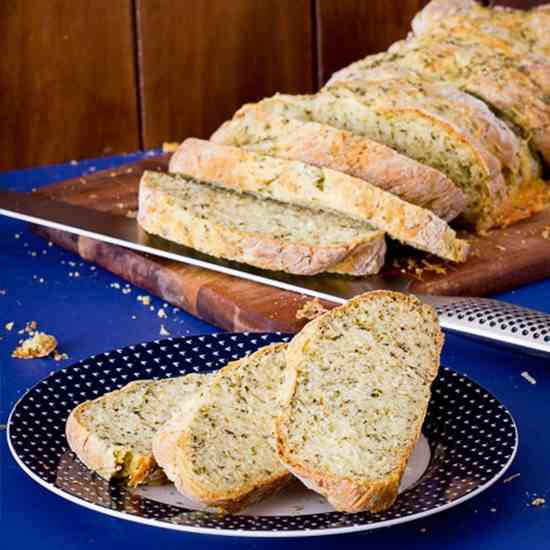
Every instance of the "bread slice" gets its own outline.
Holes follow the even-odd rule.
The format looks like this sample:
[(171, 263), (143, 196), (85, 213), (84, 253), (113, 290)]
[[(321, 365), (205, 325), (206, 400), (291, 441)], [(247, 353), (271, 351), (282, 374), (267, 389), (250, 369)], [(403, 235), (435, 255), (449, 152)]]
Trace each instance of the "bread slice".
[(153, 442), (154, 456), (181, 493), (194, 500), (232, 514), (281, 488), (290, 480), (291, 476), (277, 458), (273, 428), (274, 418), (278, 410), (277, 397), (285, 365), (285, 343), (265, 347), (242, 359), (230, 363), (219, 371), (200, 397), (195, 400), (179, 415), (175, 415), (166, 426), (159, 431)]
[(82, 403), (71, 412), (66, 425), (66, 435), (70, 448), (85, 465), (107, 480), (116, 479), (126, 483), (132, 487), (145, 483), (158, 483), (166, 480), (162, 472), (158, 467), (152, 454), (152, 440), (155, 433), (179, 407), (196, 395), (209, 379), (208, 375), (190, 374), (185, 376), (156, 381), (152, 380), (140, 380), (132, 382), (120, 389), (108, 393), (94, 400)]
[(290, 118), (255, 109), (245, 109), (236, 113), (235, 117), (221, 126), (210, 138), (214, 143), (236, 146), (273, 156), (333, 169), (364, 180), (398, 196), (407, 202), (430, 210), (446, 221), (452, 220), (465, 210), (465, 197), (461, 190), (448, 178), (439, 171), (410, 159), (386, 146), (368, 138), (329, 126)]
[(391, 506), (397, 497), (399, 485), (408, 460), (420, 434), (430, 395), (430, 386), (437, 373), (443, 338), (434, 310), (413, 297), (389, 291), (376, 291), (359, 296), (310, 322), (290, 341), (286, 357), (287, 367), (281, 393), (282, 411), (276, 421), (277, 451), (281, 462), (309, 487), (325, 496), (337, 510), (348, 512), (368, 511), (379, 512)]
[(520, 131), (523, 137), (529, 138), (534, 148), (550, 163), (550, 107), (547, 95), (540, 87), (537, 80), (533, 80), (520, 62), (499, 50), (480, 44), (472, 44), (458, 36), (450, 35), (446, 40), (440, 36), (436, 41), (425, 34), (408, 40), (396, 43), (385, 53), (365, 58), (339, 71), (331, 78), (330, 82), (353, 80), (359, 80), (371, 69), (381, 65), (407, 68), (434, 80), (450, 82), (457, 87), (482, 99), (496, 112)]
[(302, 275), (311, 275), (327, 271), (358, 275), (377, 273), (383, 264), (386, 249), (384, 234), (365, 223), (334, 214), (308, 210), (270, 200), (261, 200), (251, 195), (237, 193), (186, 177), (175, 176), (145, 171), (140, 182), (138, 222), (147, 231), (213, 256), (249, 264), (263, 269), (276, 270)]
[(222, 186), (287, 203), (300, 205), (312, 209), (323, 209), (365, 221), (397, 240), (449, 260), (464, 261), (467, 255), (468, 243), (457, 238), (455, 232), (442, 220), (429, 211), (405, 202), (397, 197), (378, 188), (365, 181), (327, 168), (317, 167), (298, 162), (271, 157), (238, 148), (195, 139), (187, 139), (174, 154), (170, 163), (170, 172), (179, 172), (210, 181)]

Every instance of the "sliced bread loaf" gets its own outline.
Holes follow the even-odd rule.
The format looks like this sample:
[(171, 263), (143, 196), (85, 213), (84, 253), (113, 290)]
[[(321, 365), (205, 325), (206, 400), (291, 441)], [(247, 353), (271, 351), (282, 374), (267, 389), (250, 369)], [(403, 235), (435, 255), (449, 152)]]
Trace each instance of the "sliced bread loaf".
[(396, 43), (385, 53), (365, 58), (339, 71), (331, 78), (330, 83), (340, 80), (361, 80), (370, 69), (383, 65), (388, 66), (404, 67), (437, 81), (446, 81), (482, 99), (504, 118), (521, 132), (523, 136), (530, 139), (534, 147), (550, 163), (550, 107), (547, 95), (531, 77), (518, 60), (488, 46), (477, 44), (473, 45), (459, 36), (450, 35), (446, 41), (442, 36), (435, 41), (425, 34), (414, 38)]
[(66, 434), (70, 448), (85, 465), (105, 479), (118, 479), (133, 487), (140, 484), (161, 482), (166, 479), (154, 460), (152, 452), (152, 442), (153, 436), (178, 408), (194, 397), (210, 378), (206, 375), (191, 374), (185, 376), (157, 381), (141, 380), (132, 382), (121, 389), (106, 394), (92, 401), (87, 401), (81, 404), (72, 411), (67, 421)]
[(308, 210), (270, 200), (261, 200), (251, 195), (237, 193), (186, 177), (173, 176), (152, 172), (145, 172), (140, 182), (138, 222), (146, 231), (210, 255), (249, 264), (263, 269), (278, 270), (301, 275), (310, 275), (327, 271), (358, 275), (377, 273), (383, 264), (386, 247), (384, 234), (366, 223), (330, 213)]
[(153, 442), (154, 456), (181, 493), (194, 500), (220, 509), (227, 512), (234, 512), (274, 492), (289, 481), (290, 475), (277, 458), (273, 428), (274, 418), (278, 410), (277, 398), (285, 365), (285, 344), (277, 344), (263, 348), (240, 360), (232, 362), (219, 371), (203, 393), (179, 415), (175, 415), (166, 426), (159, 431)]
[(459, 239), (447, 223), (429, 211), (403, 201), (397, 197), (374, 186), (365, 181), (327, 168), (317, 167), (299, 162), (276, 158), (238, 148), (195, 139), (187, 139), (173, 155), (170, 164), (170, 171), (179, 172), (229, 188), (291, 204), (295, 204), (314, 209), (322, 209), (365, 221), (397, 240), (449, 260), (464, 261), (467, 255), (468, 243)]
[(450, 221), (465, 210), (465, 197), (461, 190), (448, 178), (440, 172), (400, 154), (388, 147), (363, 136), (329, 126), (287, 117), (253, 108), (245, 108), (237, 112), (233, 119), (223, 124), (211, 137), (211, 141), (220, 144), (236, 146), (273, 156), (333, 169), (364, 180), (413, 204), (430, 210), (445, 221)]
[(410, 455), (420, 434), (430, 395), (430, 386), (437, 373), (443, 338), (434, 310), (412, 297), (388, 291), (378, 291), (362, 295), (310, 322), (290, 343), (287, 350), (285, 379), (281, 392), (282, 411), (276, 421), (277, 451), (281, 462), (309, 487), (325, 496), (338, 511), (352, 512), (367, 510), (377, 513), (391, 506), (396, 499), (401, 478)]

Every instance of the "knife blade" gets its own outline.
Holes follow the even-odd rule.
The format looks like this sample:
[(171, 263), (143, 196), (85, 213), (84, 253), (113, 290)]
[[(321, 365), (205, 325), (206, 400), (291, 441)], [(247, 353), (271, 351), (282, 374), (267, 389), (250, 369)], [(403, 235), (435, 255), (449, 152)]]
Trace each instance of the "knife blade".
[[(135, 219), (111, 214), (54, 200), (39, 194), (0, 190), (0, 215), (80, 235), (141, 252), (223, 273), (255, 282), (341, 304), (364, 292), (381, 289), (409, 292), (410, 279), (398, 274), (393, 275), (383, 274), (365, 277), (352, 277), (326, 273), (313, 276), (299, 276), (263, 270), (239, 263), (211, 257), (189, 248), (146, 233), (139, 225)], [(441, 326), (452, 331), (535, 354), (550, 356), (550, 315), (499, 301), (484, 298), (419, 295), (422, 300), (433, 305), (437, 310)]]

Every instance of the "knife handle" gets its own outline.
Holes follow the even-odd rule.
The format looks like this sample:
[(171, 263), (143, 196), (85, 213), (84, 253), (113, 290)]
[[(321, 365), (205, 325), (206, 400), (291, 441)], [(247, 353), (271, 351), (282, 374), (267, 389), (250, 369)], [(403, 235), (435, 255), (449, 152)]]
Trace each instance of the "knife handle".
[(439, 297), (430, 296), (427, 301), (435, 306), (442, 327), (456, 333), (463, 334), (494, 344), (514, 348), (520, 351), (550, 358), (550, 315), (539, 311), (492, 299), (467, 297)]

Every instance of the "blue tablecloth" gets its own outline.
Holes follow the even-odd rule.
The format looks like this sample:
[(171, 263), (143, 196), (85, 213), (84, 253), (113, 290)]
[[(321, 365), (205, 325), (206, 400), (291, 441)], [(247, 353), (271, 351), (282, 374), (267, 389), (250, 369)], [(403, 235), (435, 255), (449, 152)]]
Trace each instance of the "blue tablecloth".
[[(9, 455), (5, 437), (1, 437), (1, 540), (4, 548), (35, 549), (131, 548), (135, 550), (155, 548), (234, 547), (261, 547), (328, 548), (338, 544), (353, 548), (401, 549), (410, 545), (426, 548), (489, 549), (550, 549), (550, 361), (489, 347), (457, 336), (448, 335), (443, 355), (443, 364), (468, 375), (493, 392), (511, 411), (518, 423), (521, 448), (508, 474), (522, 474), (506, 484), (501, 481), (481, 495), (455, 508), (420, 521), (367, 533), (314, 539), (270, 540), (227, 538), (186, 534), (139, 525), (92, 512), (62, 499), (36, 484), (23, 473)], [(123, 293), (124, 281), (33, 235), (23, 223), (0, 217), (0, 335), (1, 421), (4, 430), (10, 408), (25, 390), (53, 371), (92, 354), (134, 343), (159, 338), (161, 323), (173, 336), (214, 332), (216, 328), (170, 306), (164, 308), (169, 318), (160, 320), (157, 313), (162, 301), (152, 299), (153, 311), (136, 299), (143, 291), (135, 287)], [(78, 175), (118, 165), (139, 158), (139, 153), (76, 163), (0, 174), (0, 186), (22, 191)], [(16, 332), (34, 319), (41, 329), (58, 337), (61, 350), (69, 355), (69, 360), (58, 362), (48, 359), (26, 361), (12, 359), (10, 355), (21, 336)], [(550, 312), (550, 279), (500, 295), (504, 300)], [(547, 504), (539, 507), (531, 505), (535, 497), (545, 497)], [(533, 386), (520, 375), (525, 370), (538, 382)], [(5, 324), (14, 321), (13, 331), (5, 330)]]

